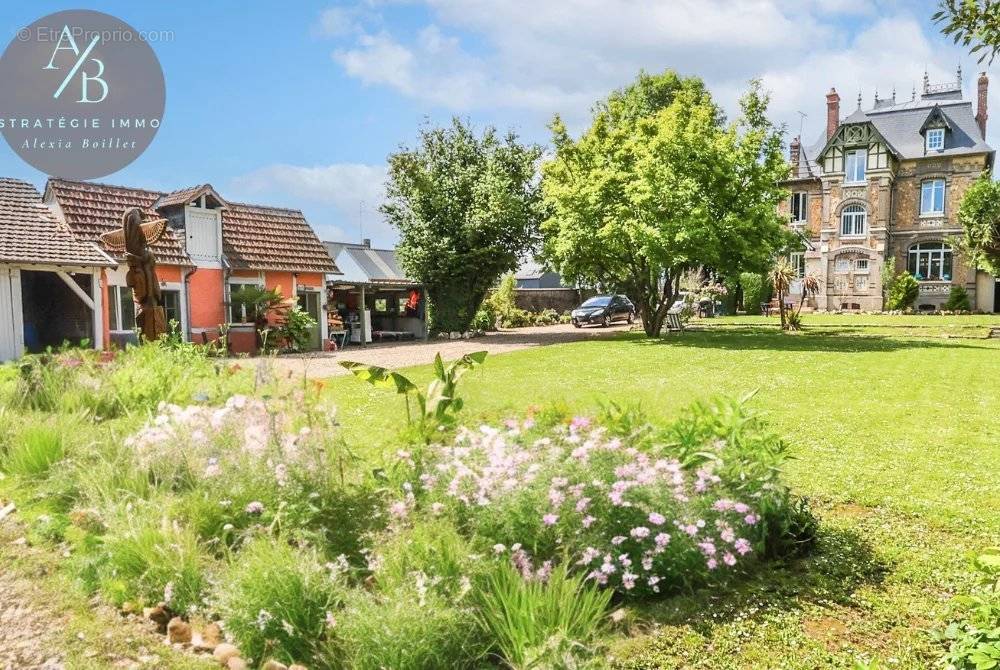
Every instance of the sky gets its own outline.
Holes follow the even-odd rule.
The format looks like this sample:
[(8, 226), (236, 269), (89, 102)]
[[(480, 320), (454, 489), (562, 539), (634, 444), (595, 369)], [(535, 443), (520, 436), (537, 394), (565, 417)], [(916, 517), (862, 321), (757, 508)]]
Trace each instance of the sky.
[[(930, 22), (937, 2), (890, 0), (377, 0), (314, 1), (178, 0), (173, 2), (5, 0), (0, 8), (0, 36), (8, 36), (46, 14), (66, 9), (92, 9), (115, 15), (139, 31), (168, 31), (168, 39), (153, 44), (164, 71), (168, 95), (162, 125), (152, 145), (133, 164), (98, 181), (167, 191), (208, 182), (226, 199), (301, 209), (323, 240), (357, 240), (365, 236), (381, 247), (392, 246), (398, 235), (379, 215), (387, 155), (403, 146), (414, 146), (421, 124), (445, 124), (455, 114), (482, 128), (514, 129), (524, 141), (550, 145), (549, 122), (558, 113), (576, 134), (587, 128), (592, 103), (633, 80), (640, 70), (656, 72), (668, 69), (701, 77), (731, 117), (750, 78), (760, 78), (771, 93), (771, 117), (811, 143), (825, 130), (825, 94), (834, 86), (840, 94), (842, 117), (854, 111), (860, 91), (864, 108), (871, 108), (875, 93), (907, 101), (927, 70), (932, 83), (953, 81), (961, 64), (966, 98), (972, 98), (980, 65)], [(0, 175), (25, 179), (42, 188), (47, 179), (0, 142)], [(995, 147), (1000, 141), (1000, 78), (991, 85), (989, 105), (995, 114), (986, 139)]]

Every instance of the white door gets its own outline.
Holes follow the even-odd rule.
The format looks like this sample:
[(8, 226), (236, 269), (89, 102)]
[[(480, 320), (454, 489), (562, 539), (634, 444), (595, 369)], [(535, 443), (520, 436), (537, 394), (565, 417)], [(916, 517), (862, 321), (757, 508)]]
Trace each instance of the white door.
[(218, 218), (215, 211), (198, 211), (189, 207), (186, 218), (187, 249), (190, 256), (196, 260), (216, 261), (220, 256), (219, 241)]
[(21, 308), (19, 271), (7, 268), (0, 268), (0, 362), (17, 358), (21, 355), (23, 336), (21, 331), (23, 319)]

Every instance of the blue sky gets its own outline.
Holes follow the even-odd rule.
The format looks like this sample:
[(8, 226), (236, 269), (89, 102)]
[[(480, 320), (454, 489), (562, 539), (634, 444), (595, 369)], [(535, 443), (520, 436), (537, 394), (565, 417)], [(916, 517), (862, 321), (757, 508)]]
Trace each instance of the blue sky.
[[(760, 76), (773, 95), (772, 116), (796, 133), (804, 111), (804, 137), (812, 141), (825, 125), (824, 94), (834, 85), (840, 93), (843, 117), (853, 111), (860, 88), (867, 109), (876, 90), (886, 98), (894, 85), (899, 99), (907, 99), (927, 68), (932, 81), (953, 81), (957, 64), (963, 64), (966, 95), (971, 97), (978, 65), (929, 23), (936, 3), (871, 0), (558, 0), (359, 0), (343, 1), (64, 2), (37, 0), (30, 3), (5, 3), (0, 12), (0, 35), (9, 36), (43, 15), (65, 9), (88, 8), (113, 14), (139, 30), (172, 31), (173, 40), (153, 44), (165, 72), (167, 99), (163, 124), (151, 147), (130, 166), (102, 181), (168, 190), (209, 181), (225, 198), (300, 208), (325, 239), (357, 239), (362, 233), (382, 246), (394, 243), (396, 233), (377, 216), (386, 155), (402, 144), (413, 144), (421, 122), (445, 123), (452, 114), (518, 131), (526, 140), (548, 143), (547, 123), (559, 112), (575, 130), (584, 128), (592, 102), (632, 79), (640, 68), (655, 71), (670, 67), (703, 77), (719, 101), (730, 112), (749, 78)], [(0, 149), (0, 175), (24, 178), (41, 187), (46, 179), (3, 145)], [(995, 147), (1000, 139), (1000, 80), (992, 85), (990, 141)]]

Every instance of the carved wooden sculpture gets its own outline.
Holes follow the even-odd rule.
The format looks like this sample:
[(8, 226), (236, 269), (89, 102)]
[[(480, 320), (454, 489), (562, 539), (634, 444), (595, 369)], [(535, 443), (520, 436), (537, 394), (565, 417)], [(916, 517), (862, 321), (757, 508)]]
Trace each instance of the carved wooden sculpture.
[(122, 229), (103, 234), (102, 239), (112, 250), (125, 252), (125, 260), (129, 267), (126, 277), (126, 282), (133, 292), (133, 299), (136, 305), (136, 323), (143, 338), (148, 341), (155, 341), (166, 332), (166, 324), (161, 293), (155, 267), (155, 256), (148, 247), (163, 237), (166, 227), (166, 219), (156, 219), (143, 222), (145, 214), (138, 208), (131, 208), (124, 213), (122, 219)]

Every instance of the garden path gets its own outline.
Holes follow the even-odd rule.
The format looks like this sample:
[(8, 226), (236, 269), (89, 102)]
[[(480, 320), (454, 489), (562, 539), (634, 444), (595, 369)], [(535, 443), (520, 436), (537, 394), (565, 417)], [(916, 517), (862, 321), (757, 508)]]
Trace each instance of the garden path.
[[(309, 378), (319, 379), (347, 374), (347, 370), (339, 365), (340, 361), (348, 360), (395, 369), (432, 363), (436, 354), (440, 352), (444, 360), (453, 360), (472, 352), (486, 350), (491, 356), (532, 347), (566, 343), (609, 336), (626, 331), (632, 326), (617, 324), (609, 328), (587, 327), (577, 329), (567, 323), (559, 325), (532, 327), (504, 330), (467, 340), (453, 340), (434, 338), (427, 341), (376, 344), (363, 348), (353, 345), (342, 351), (279, 356), (276, 360), (277, 373), (305, 374)], [(263, 359), (244, 359), (255, 364)]]

